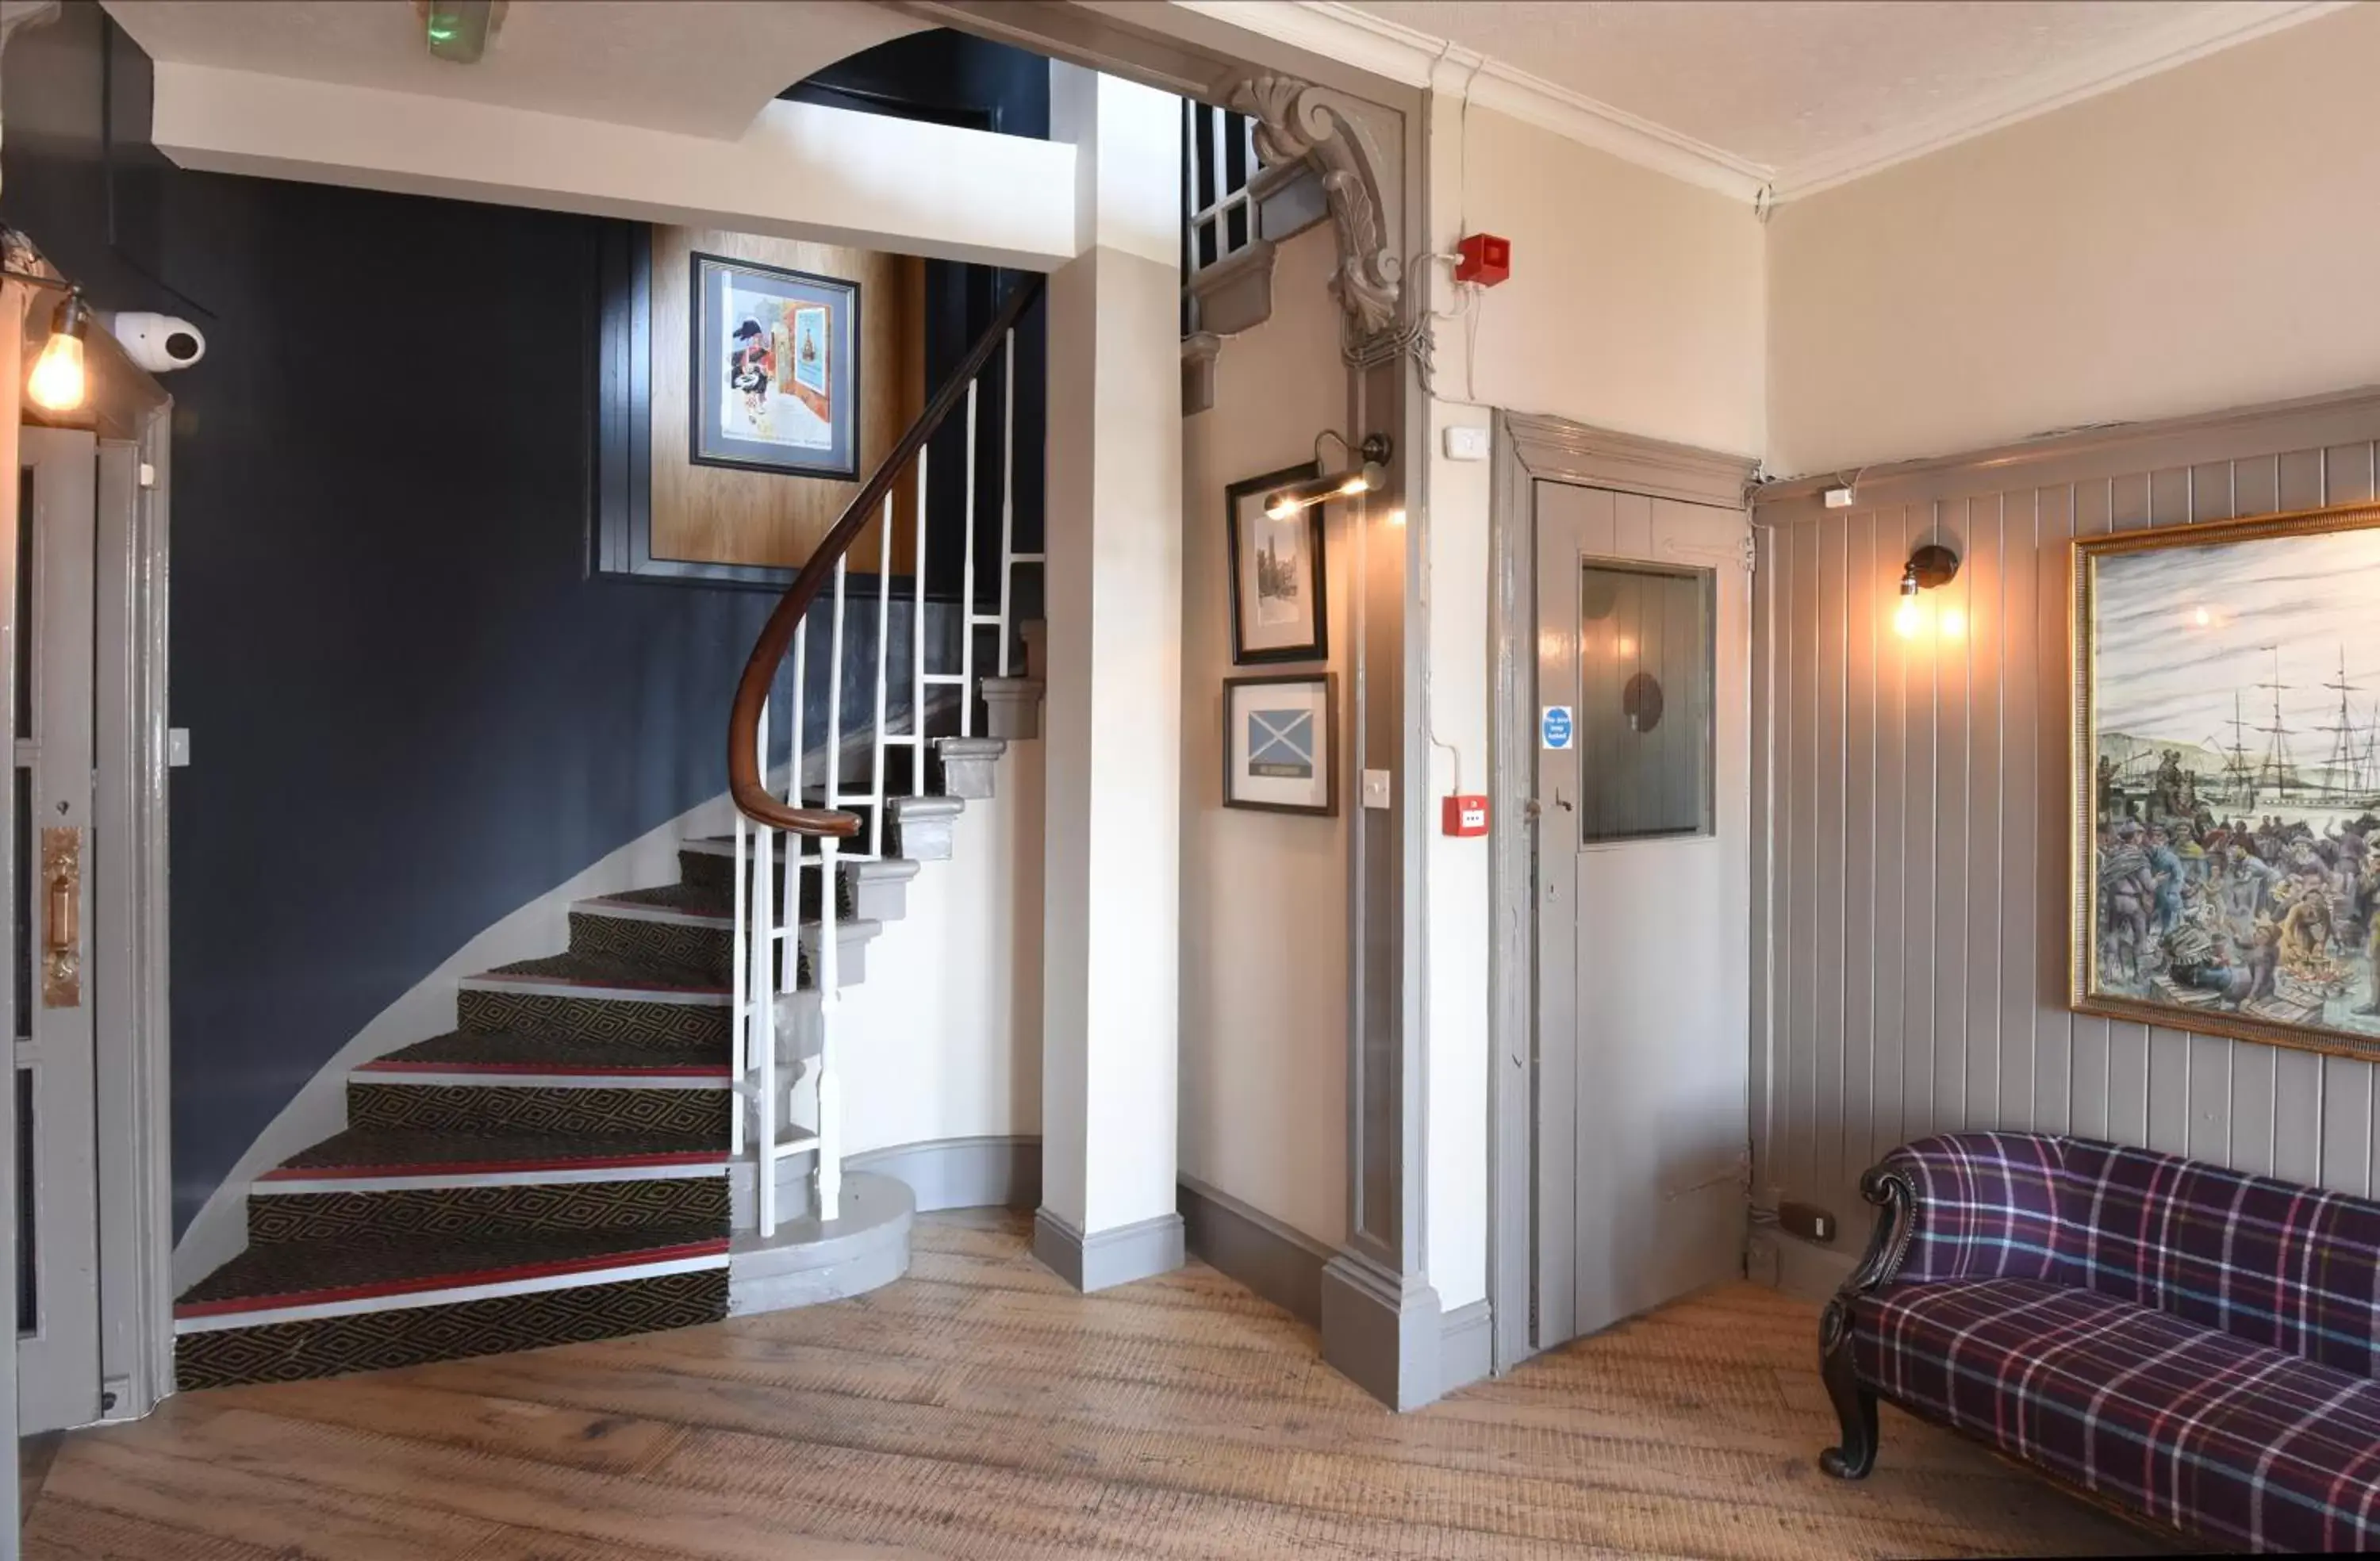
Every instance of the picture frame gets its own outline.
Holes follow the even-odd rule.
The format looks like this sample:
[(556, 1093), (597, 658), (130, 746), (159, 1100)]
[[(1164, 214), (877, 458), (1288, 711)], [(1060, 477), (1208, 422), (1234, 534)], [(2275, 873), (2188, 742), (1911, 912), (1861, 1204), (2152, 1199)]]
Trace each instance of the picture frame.
[(1325, 544), (1325, 504), (1312, 505), (1277, 522), (1263, 514), (1264, 495), (1318, 475), (1318, 464), (1310, 462), (1228, 485), (1224, 511), (1228, 538), (1232, 647), (1234, 666), (1328, 659), (1328, 575)]
[(2072, 686), (2069, 1003), (2076, 1011), (2329, 1054), (2380, 1060), (2380, 504), (2354, 504), (2228, 522), (2075, 538), (2070, 584)]
[(1331, 817), (1339, 812), (1337, 674), (1319, 672), (1225, 678), (1222, 684), (1223, 758), (1222, 803), (1225, 807)]
[(689, 254), (690, 365), (688, 459), (692, 464), (850, 480), (858, 475), (859, 333), (861, 289), (857, 282), (697, 251)]

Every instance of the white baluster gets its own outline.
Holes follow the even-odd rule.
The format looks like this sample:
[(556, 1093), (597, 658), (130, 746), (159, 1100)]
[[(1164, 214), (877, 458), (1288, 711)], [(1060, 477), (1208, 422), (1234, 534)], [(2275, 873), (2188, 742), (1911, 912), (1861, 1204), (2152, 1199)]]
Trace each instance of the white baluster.
[[(826, 1221), (839, 1217), (842, 1168), (842, 1104), (837, 1056), (841, 1022), (839, 926), (832, 914), (821, 920), (816, 974), (819, 989), (820, 1041), (816, 1094), (817, 1169), (816, 1190), (819, 1218)], [(829, 885), (835, 879), (838, 841), (832, 835), (820, 840), (821, 859)]]
[(926, 591), (928, 559), (928, 502), (929, 448), (921, 448), (918, 454), (914, 560), (913, 679), (915, 688), (912, 721), (914, 762), (910, 782), (912, 792), (923, 792), (927, 752), (926, 719), (927, 708), (927, 629)]
[(742, 887), (746, 880), (747, 834), (752, 827), (739, 808), (734, 819), (734, 874), (731, 893), (733, 926), (731, 947), (731, 1158), (741, 1159), (746, 1150), (746, 1112), (750, 1092), (747, 1070), (747, 1029), (751, 1003), (747, 969), (747, 901)]
[(1003, 354), (1004, 376), (1002, 413), (1002, 535), (1000, 572), (997, 674), (1003, 679), (1010, 675), (1012, 621), (1012, 589), (1015, 559), (1014, 529), (1014, 428), (1015, 334), (1013, 328), (1006, 333)]
[(880, 530), (880, 552), (873, 757), (870, 801), (871, 809), (868, 856), (880, 860), (884, 853), (884, 817), (887, 797), (887, 714), (889, 678), (889, 645), (891, 630), (889, 615), (892, 531), (895, 524), (893, 498), (887, 491)]
[(961, 612), (962, 642), (959, 688), (961, 736), (972, 734), (974, 641), (977, 623), (975, 587), (976, 499), (979, 478), (978, 460), (978, 378), (969, 380), (966, 395), (965, 465), (964, 478), (964, 550)]
[[(772, 1235), (776, 1224), (775, 1164), (778, 1132), (777, 1113), (774, 980), (771, 979), (776, 940), (773, 930), (774, 846), (777, 830), (766, 825), (756, 829), (755, 871), (751, 880), (753, 981), (752, 1032), (754, 1079), (758, 1231), (763, 1239)], [(764, 763), (769, 751), (767, 709), (764, 704), (759, 720), (758, 750)]]

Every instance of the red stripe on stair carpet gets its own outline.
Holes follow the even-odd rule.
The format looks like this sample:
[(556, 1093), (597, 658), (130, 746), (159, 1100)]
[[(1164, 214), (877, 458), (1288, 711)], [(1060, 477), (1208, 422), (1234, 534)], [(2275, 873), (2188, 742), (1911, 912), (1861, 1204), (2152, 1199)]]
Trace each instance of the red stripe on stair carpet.
[(176, 1318), (197, 1318), (395, 1296), (435, 1290), (505, 1283), (723, 1254), (730, 1249), (729, 1238), (722, 1238), (650, 1249), (587, 1254), (583, 1256), (480, 1269), (416, 1276), (379, 1282), (178, 1304), (174, 1311)]

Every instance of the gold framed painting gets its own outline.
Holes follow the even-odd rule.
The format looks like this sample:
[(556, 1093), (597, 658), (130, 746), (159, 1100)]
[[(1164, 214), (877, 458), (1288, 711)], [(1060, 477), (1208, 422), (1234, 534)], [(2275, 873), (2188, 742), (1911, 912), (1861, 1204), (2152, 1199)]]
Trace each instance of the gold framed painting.
[(2082, 538), (2072, 543), (2073, 761), (2070, 1002), (2078, 1011), (2380, 1060), (2380, 505), (2354, 505), (2200, 526)]

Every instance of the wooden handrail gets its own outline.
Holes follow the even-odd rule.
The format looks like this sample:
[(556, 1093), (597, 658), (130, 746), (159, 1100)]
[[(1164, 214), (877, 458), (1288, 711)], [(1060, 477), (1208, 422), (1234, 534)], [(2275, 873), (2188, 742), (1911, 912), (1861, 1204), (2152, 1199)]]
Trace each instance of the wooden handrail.
[[(737, 686), (730, 716), (728, 767), (732, 800), (740, 812), (756, 822), (803, 835), (847, 838), (857, 834), (862, 823), (856, 815), (838, 810), (792, 807), (770, 795), (761, 775), (757, 743), (758, 722), (775, 674), (803, 619), (904, 468), (945, 421), (1005, 336), (1042, 290), (1044, 278), (1033, 272), (1010, 293), (993, 321), (861, 489), (796, 574), (759, 635)], [(793, 773), (798, 790), (802, 761), (800, 732), (794, 737)], [(916, 760), (921, 778), (925, 754), (920, 741)], [(923, 708), (913, 712), (913, 721), (922, 732)]]

